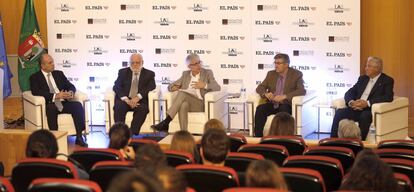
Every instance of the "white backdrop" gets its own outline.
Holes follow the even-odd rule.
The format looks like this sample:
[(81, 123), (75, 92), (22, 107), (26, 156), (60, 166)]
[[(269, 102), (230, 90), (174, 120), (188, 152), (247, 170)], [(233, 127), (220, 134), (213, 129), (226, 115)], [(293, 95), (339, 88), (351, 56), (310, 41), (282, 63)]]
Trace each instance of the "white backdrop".
[(48, 0), (47, 4), (49, 53), (55, 58), (56, 68), (64, 72), (79, 90), (89, 93), (94, 103), (93, 124), (104, 124), (103, 105), (100, 101), (105, 90), (112, 87), (119, 68), (128, 66), (129, 54), (138, 52), (143, 54), (146, 68), (155, 71), (157, 84), (163, 84), (163, 91), (168, 83), (178, 78), (186, 67), (183, 61), (188, 53), (194, 52), (200, 55), (206, 68), (212, 69), (218, 82), (225, 87), (233, 91), (239, 91), (240, 86), (245, 87), (248, 94), (253, 93), (258, 83), (262, 81), (268, 71), (274, 69), (272, 62), (276, 52), (288, 53), (291, 58), (291, 66), (300, 70), (304, 73), (306, 88), (318, 90), (320, 101), (327, 102), (333, 98), (342, 97), (345, 91), (356, 82), (359, 75), (360, 57), (360, 0), (320, 0), (316, 1), (298, 0), (229, 0), (225, 1), (213, 0), (99, 0)]

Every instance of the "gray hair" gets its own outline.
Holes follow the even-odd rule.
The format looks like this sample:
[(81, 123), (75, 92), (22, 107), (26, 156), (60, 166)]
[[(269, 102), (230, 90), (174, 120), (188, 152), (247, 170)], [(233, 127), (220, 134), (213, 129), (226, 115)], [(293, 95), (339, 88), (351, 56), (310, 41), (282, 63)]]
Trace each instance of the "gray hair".
[(367, 61), (370, 62), (371, 62), (375, 63), (381, 72), (382, 72), (383, 68), (383, 60), (381, 58), (374, 56), (369, 56)]
[(361, 139), (361, 133), (360, 129), (355, 122), (355, 121), (347, 119), (344, 119), (339, 122), (338, 135), (339, 138), (352, 138)]
[(201, 62), (199, 55), (198, 55), (194, 53), (190, 54), (186, 57), (186, 60), (185, 60), (187, 64), (192, 60), (197, 60)]

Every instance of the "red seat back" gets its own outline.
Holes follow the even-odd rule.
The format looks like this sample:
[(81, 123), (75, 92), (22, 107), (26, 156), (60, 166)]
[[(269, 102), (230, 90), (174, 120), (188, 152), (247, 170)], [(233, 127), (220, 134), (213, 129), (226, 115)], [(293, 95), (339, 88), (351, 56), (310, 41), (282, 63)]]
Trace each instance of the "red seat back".
[(190, 164), (195, 163), (194, 159), (192, 154), (185, 152), (178, 151), (174, 150), (165, 150), (164, 152), (166, 156), (168, 165), (174, 167), (184, 164)]
[(303, 191), (324, 192), (326, 191), (325, 186), (325, 184), (323, 178), (319, 172), (315, 170), (311, 169), (303, 168), (291, 168), (284, 167), (280, 168), (280, 170), (283, 174), (288, 186), (290, 190), (294, 192), (299, 191), (297, 192)]
[(7, 178), (0, 177), (0, 192), (13, 192), (15, 191), (14, 188), (11, 183)]
[(327, 146), (314, 146), (307, 148), (304, 153), (304, 155), (310, 155), (325, 156), (334, 158), (339, 160), (341, 163), (345, 172), (348, 172), (352, 166), (355, 159), (354, 153), (351, 149), (343, 147)]
[(90, 171), (90, 180), (96, 182), (100, 187), (103, 191), (107, 191), (109, 185), (113, 178), (114, 178), (119, 174), (123, 172), (130, 171), (135, 169), (133, 162), (127, 161), (100, 161), (102, 162), (97, 162), (92, 168)]
[(361, 140), (357, 139), (345, 138), (326, 138), (319, 141), (319, 143), (320, 146), (332, 146), (345, 147), (351, 149), (354, 153), (355, 157), (364, 147), (364, 146)]
[(277, 165), (281, 166), (282, 165), (284, 160), (289, 156), (289, 153), (285, 147), (280, 145), (268, 144), (248, 144), (241, 146), (238, 152), (243, 152), (260, 154), (261, 155), (266, 159), (268, 159), (274, 161)]
[(73, 153), (68, 157), (72, 159), (73, 159), (80, 163), (87, 172), (89, 172), (93, 165), (94, 165), (98, 162), (103, 161), (107, 161), (124, 160), (123, 156), (122, 155), (119, 150), (102, 148), (76, 148)]
[(304, 140), (303, 139), (303, 138), (295, 136), (266, 136), (262, 138), (260, 142), (262, 144), (273, 144), (285, 146), (289, 153), (289, 155), (302, 155), (307, 146), (306, 145)]

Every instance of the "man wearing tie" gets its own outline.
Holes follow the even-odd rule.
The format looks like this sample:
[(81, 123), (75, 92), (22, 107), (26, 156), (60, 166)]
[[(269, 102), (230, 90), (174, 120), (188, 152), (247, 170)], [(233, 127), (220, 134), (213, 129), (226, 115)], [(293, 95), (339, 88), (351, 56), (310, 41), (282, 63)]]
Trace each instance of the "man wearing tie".
[(48, 54), (43, 54), (40, 58), (40, 71), (33, 74), (30, 78), (31, 91), (34, 96), (43, 96), (46, 103), (46, 113), (48, 125), (50, 130), (58, 130), (58, 114), (63, 113), (71, 114), (76, 128), (76, 137), (75, 144), (85, 147), (87, 147), (87, 142), (86, 144), (82, 137), (82, 131), (85, 130), (85, 116), (83, 107), (81, 103), (72, 100), (76, 91), (75, 86), (71, 83), (68, 80), (62, 71), (54, 70), (54, 59)]
[(263, 82), (258, 85), (256, 91), (263, 99), (267, 99), (265, 103), (257, 106), (255, 116), (255, 124), (254, 137), (263, 137), (263, 130), (268, 116), (280, 112), (286, 112), (291, 114), (292, 110), (291, 108), (292, 102), (291, 104), (293, 96), (305, 95), (306, 91), (304, 88), (304, 82), (302, 76), (302, 72), (295, 69), (289, 67), (290, 61), (289, 56), (286, 54), (278, 53), (274, 58), (275, 69), (268, 72)]
[(148, 93), (152, 90), (156, 88), (155, 79), (154, 80), (155, 74), (153, 71), (143, 68), (143, 58), (141, 54), (136, 53), (130, 56), (130, 67), (124, 68), (119, 70), (117, 79), (114, 84), (113, 89), (116, 94), (114, 106), (114, 118), (115, 122), (125, 122), (126, 113), (129, 111), (134, 111), (133, 118), (132, 122), (130, 127), (133, 134), (138, 135), (140, 131), (142, 125), (145, 121), (146, 117), (149, 112), (148, 103)]
[(368, 134), (370, 126), (372, 122), (371, 106), (376, 103), (385, 102), (391, 102), (393, 99), (393, 91), (394, 79), (383, 73), (382, 74), (383, 64), (382, 58), (374, 57), (368, 57), (368, 59), (365, 68), (365, 75), (360, 76), (356, 84), (345, 93), (345, 100), (347, 108), (336, 110), (331, 129), (331, 137), (338, 137), (338, 125), (340, 120), (345, 119), (351, 119), (358, 122), (362, 139), (365, 140)]

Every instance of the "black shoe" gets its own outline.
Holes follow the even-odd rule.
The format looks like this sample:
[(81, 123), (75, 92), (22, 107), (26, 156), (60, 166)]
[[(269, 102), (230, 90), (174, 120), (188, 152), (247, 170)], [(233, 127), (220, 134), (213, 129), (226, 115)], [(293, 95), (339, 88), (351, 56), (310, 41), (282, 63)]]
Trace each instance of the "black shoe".
[(151, 127), (153, 130), (161, 132), (161, 131), (164, 132), (168, 132), (169, 127), (169, 123), (164, 122), (166, 121), (161, 121), (161, 122), (155, 125), (151, 125)]
[(82, 137), (77, 137), (75, 141), (75, 144), (80, 146), (83, 147), (88, 147), (88, 144), (84, 141)]

